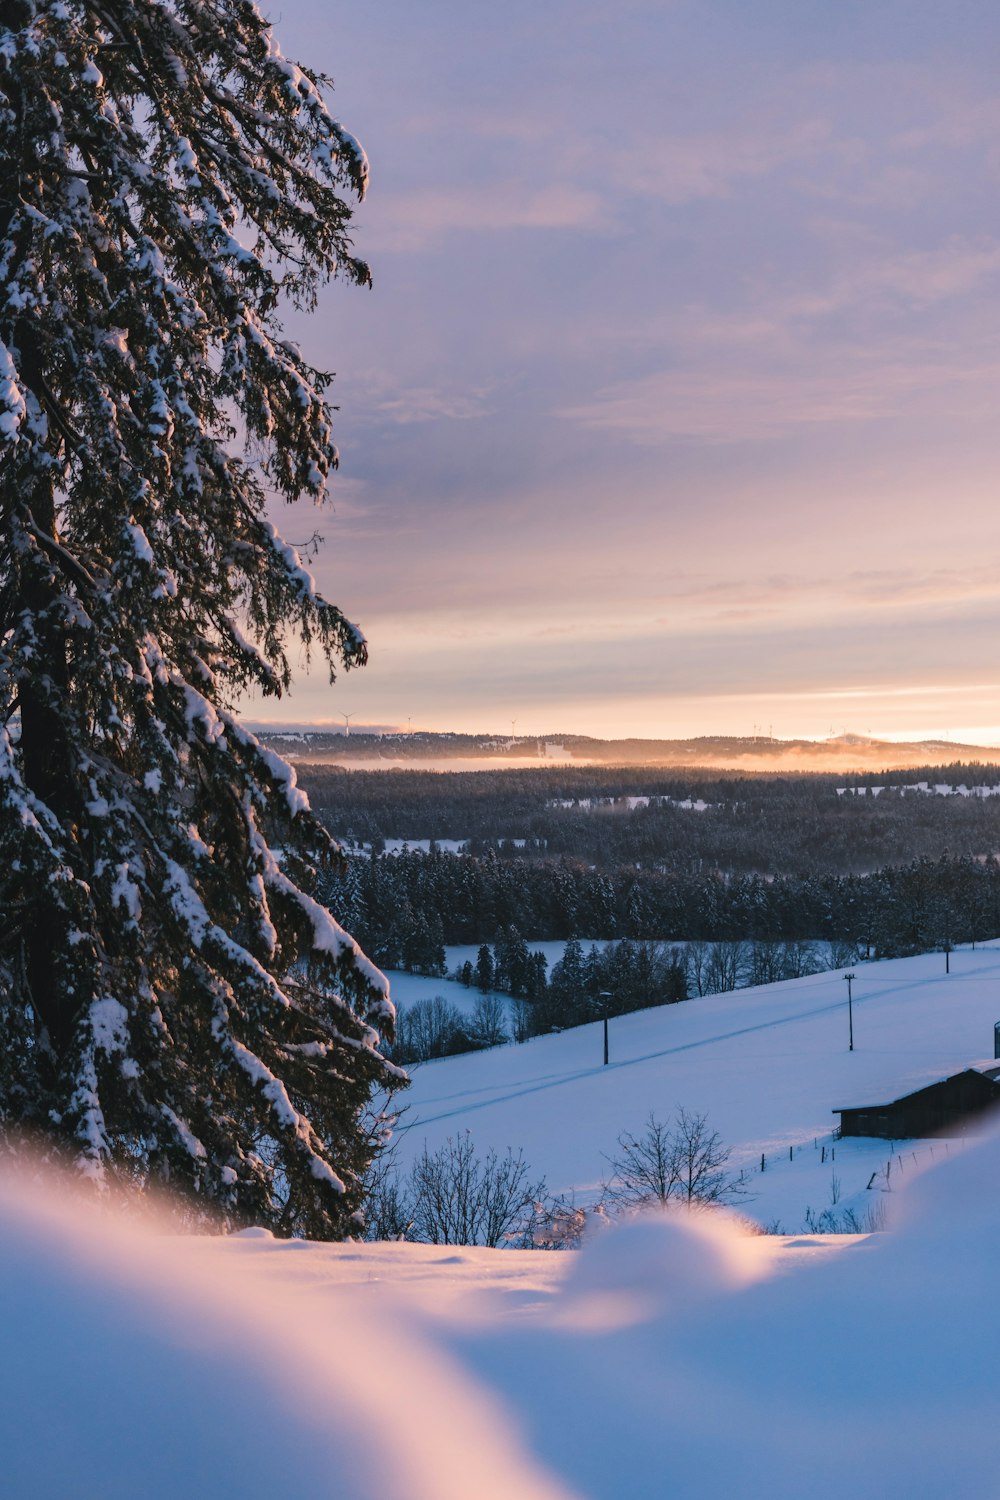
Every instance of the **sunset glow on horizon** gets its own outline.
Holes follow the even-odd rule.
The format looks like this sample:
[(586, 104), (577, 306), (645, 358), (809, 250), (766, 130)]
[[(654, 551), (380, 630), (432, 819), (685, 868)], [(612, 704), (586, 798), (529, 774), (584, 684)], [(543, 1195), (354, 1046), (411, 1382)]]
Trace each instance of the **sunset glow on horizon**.
[(372, 191), (357, 217), (356, 246), (374, 265), (372, 294), (333, 285), (314, 317), (288, 320), (314, 361), (334, 367), (342, 466), (327, 514), (301, 504), (274, 517), (290, 541), (325, 538), (312, 566), (325, 590), (370, 637), (371, 664), (329, 688), (317, 667), (282, 702), (250, 702), (247, 715), (285, 723), (341, 719), (458, 730), (671, 737), (721, 733), (821, 738), (847, 730), (880, 738), (1000, 743), (1000, 682), (991, 660), (1000, 628), (997, 386), (1000, 373), (1000, 99), (994, 78), (1000, 16), (983, 0), (944, 10), (930, 3), (723, 3), (511, 4), (502, 16), (447, 0), (363, 8), (290, 0), (281, 19), (285, 51), (335, 75), (335, 108), (372, 157)]

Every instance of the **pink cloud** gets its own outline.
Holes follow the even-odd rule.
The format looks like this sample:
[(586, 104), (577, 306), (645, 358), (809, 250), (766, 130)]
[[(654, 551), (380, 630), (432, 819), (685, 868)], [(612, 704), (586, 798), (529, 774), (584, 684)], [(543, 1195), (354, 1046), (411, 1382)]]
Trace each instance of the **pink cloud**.
[(380, 202), (374, 192), (365, 219), (363, 235), (367, 251), (404, 253), (428, 249), (454, 232), (503, 232), (518, 230), (600, 229), (608, 224), (608, 214), (602, 195), (592, 190), (559, 183), (544, 188), (529, 188), (515, 181), (479, 183), (462, 188), (396, 193)]

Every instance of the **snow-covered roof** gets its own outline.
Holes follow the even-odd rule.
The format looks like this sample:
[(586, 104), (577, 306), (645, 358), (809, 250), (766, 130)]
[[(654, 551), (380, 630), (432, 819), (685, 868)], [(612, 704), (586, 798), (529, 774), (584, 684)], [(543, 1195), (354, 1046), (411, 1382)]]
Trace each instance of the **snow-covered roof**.
[(859, 1104), (834, 1108), (831, 1113), (842, 1114), (848, 1111), (887, 1109), (970, 1072), (976, 1073), (990, 1081), (996, 1083), (1000, 1074), (1000, 1064), (991, 1059), (987, 1062), (971, 1062), (966, 1068), (939, 1078), (931, 1080), (890, 1100), (878, 1103)]

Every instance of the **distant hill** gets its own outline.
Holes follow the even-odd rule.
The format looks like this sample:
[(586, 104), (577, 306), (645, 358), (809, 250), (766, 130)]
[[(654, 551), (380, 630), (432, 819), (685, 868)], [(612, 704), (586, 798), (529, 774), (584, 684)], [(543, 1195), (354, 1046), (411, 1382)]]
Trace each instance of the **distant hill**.
[(762, 736), (707, 736), (684, 739), (605, 739), (560, 733), (528, 737), (449, 733), (351, 730), (350, 734), (305, 726), (291, 730), (255, 724), (255, 731), (274, 749), (291, 760), (369, 768), (383, 766), (433, 769), (461, 763), (471, 769), (478, 763), (492, 767), (567, 764), (645, 765), (649, 766), (771, 772), (792, 771), (886, 771), (965, 762), (995, 763), (1000, 761), (1000, 748), (935, 739), (906, 743), (896, 743), (852, 734), (816, 741), (804, 739), (783, 740)]

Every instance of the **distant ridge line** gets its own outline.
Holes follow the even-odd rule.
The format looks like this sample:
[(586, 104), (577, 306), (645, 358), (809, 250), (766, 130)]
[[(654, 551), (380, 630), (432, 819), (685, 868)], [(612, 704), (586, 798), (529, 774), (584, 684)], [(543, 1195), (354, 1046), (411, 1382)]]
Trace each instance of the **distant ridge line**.
[(557, 732), (529, 736), (427, 731), (392, 731), (352, 725), (350, 734), (323, 726), (297, 725), (293, 728), (249, 721), (248, 726), (271, 747), (294, 760), (316, 763), (420, 769), (428, 761), (489, 762), (492, 768), (501, 769), (506, 762), (519, 769), (593, 764), (701, 768), (720, 770), (878, 772), (948, 764), (1000, 764), (1000, 748), (938, 739), (898, 743), (850, 733), (823, 740), (713, 735), (673, 739), (631, 737), (611, 740)]

